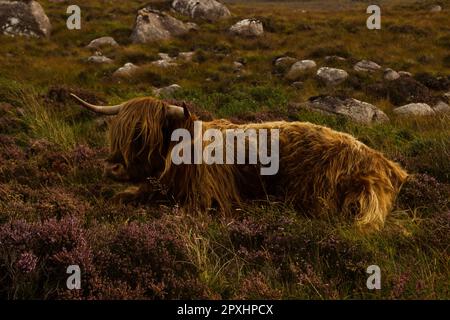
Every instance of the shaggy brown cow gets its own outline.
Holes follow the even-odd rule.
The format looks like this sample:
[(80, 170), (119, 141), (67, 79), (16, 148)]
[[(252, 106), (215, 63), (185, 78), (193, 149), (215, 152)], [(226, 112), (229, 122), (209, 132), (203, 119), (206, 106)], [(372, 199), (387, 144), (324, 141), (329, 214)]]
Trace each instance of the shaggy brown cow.
[[(224, 120), (203, 121), (203, 129), (216, 128), (222, 132), (226, 129), (279, 129), (279, 172), (273, 176), (262, 176), (259, 170), (261, 165), (197, 164), (173, 164), (170, 154), (176, 143), (171, 141), (171, 134), (175, 129), (184, 128), (193, 134), (194, 116), (190, 115), (185, 106), (177, 107), (153, 98), (137, 98), (116, 106), (94, 106), (74, 96), (81, 104), (89, 109), (102, 114), (117, 115), (110, 124), (109, 135), (111, 153), (105, 167), (105, 174), (118, 180), (139, 181), (153, 176), (167, 187), (169, 193), (176, 201), (189, 210), (206, 210), (215, 206), (228, 213), (234, 205), (239, 205), (243, 199), (265, 197), (272, 194), (282, 197), (285, 202), (313, 215), (331, 213), (353, 217), (363, 230), (377, 230), (381, 228), (407, 175), (399, 165), (387, 159), (379, 152), (368, 147), (348, 134), (337, 132), (325, 127), (304, 122), (273, 122), (240, 125)], [(136, 198), (149, 192), (147, 183), (119, 194), (120, 198)]]

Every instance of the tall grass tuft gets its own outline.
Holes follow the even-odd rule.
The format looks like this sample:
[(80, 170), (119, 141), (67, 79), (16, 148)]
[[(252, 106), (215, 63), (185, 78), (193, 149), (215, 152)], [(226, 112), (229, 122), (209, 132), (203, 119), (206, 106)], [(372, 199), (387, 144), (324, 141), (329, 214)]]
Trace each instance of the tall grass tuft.
[(18, 101), (24, 110), (24, 121), (30, 130), (31, 136), (38, 139), (44, 139), (58, 146), (63, 150), (71, 150), (76, 146), (78, 141), (75, 128), (60, 118), (59, 118), (57, 113), (49, 109), (43, 104), (38, 95), (33, 89), (27, 88), (22, 88), (13, 94), (17, 95), (15, 100)]

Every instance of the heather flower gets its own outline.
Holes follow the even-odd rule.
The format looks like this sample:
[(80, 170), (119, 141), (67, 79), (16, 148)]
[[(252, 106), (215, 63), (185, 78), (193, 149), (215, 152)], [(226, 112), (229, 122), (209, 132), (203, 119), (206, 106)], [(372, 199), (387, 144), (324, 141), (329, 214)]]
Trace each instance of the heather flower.
[(399, 195), (398, 202), (400, 207), (405, 208), (431, 208), (435, 210), (442, 210), (444, 211), (450, 209), (450, 197), (449, 199), (450, 190), (449, 186), (439, 182), (432, 176), (425, 174), (415, 174), (414, 176), (410, 177), (403, 187)]
[(35, 269), (37, 265), (38, 259), (33, 253), (29, 252), (25, 252), (20, 255), (20, 256), (16, 263), (17, 268), (24, 273), (30, 273), (35, 270)]

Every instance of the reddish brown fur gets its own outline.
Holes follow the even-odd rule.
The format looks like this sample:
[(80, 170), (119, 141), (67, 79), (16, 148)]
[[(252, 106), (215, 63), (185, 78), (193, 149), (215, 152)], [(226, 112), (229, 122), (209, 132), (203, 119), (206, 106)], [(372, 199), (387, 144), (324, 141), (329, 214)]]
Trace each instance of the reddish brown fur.
[[(260, 176), (259, 165), (174, 165), (171, 160), (170, 153), (175, 143), (170, 141), (170, 133), (177, 128), (187, 128), (193, 134), (194, 116), (183, 121), (167, 119), (165, 110), (167, 105), (158, 100), (148, 98), (132, 100), (125, 105), (112, 124), (110, 132), (111, 150), (114, 158), (122, 158), (128, 171), (137, 170), (156, 177), (168, 188), (171, 196), (189, 210), (206, 210), (215, 206), (225, 212), (230, 212), (233, 205), (237, 205), (250, 196), (263, 197), (265, 193), (276, 193), (288, 203), (312, 215), (333, 214), (354, 217), (359, 226), (367, 230), (377, 230), (382, 227), (402, 184), (407, 179), (407, 173), (397, 164), (387, 159), (380, 153), (368, 147), (348, 134), (337, 132), (325, 127), (303, 122), (272, 122), (240, 125), (224, 120), (215, 120), (203, 123), (203, 130), (214, 128), (223, 131), (231, 128), (250, 129), (280, 129), (280, 170), (276, 176)], [(137, 143), (136, 137), (140, 137), (141, 145)]]

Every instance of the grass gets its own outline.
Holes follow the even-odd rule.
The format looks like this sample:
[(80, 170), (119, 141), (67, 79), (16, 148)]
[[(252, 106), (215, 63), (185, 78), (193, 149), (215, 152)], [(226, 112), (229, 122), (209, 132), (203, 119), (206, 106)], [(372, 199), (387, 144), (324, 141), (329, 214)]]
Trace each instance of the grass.
[[(450, 126), (449, 115), (406, 119), (396, 117), (392, 111), (395, 106), (387, 97), (370, 94), (368, 87), (382, 82), (382, 73), (362, 76), (352, 71), (353, 63), (369, 58), (385, 67), (433, 76), (448, 76), (448, 13), (431, 15), (428, 11), (429, 2), (382, 1), (382, 30), (369, 32), (365, 27), (365, 4), (343, 1), (346, 10), (337, 10), (336, 2), (323, 11), (317, 1), (271, 2), (232, 2), (229, 6), (234, 16), (218, 23), (199, 22), (200, 32), (156, 44), (130, 45), (129, 36), (137, 8), (144, 6), (148, 1), (133, 0), (108, 6), (97, 0), (82, 5), (83, 22), (81, 31), (70, 31), (65, 28), (65, 6), (48, 1), (41, 1), (52, 22), (53, 30), (51, 39), (29, 39), (0, 36), (0, 226), (0, 298), (159, 299), (163, 298), (218, 299), (449, 299), (449, 294)], [(232, 216), (222, 217), (213, 212), (199, 214), (182, 211), (165, 203), (125, 206), (113, 204), (110, 197), (127, 186), (102, 179), (102, 160), (107, 156), (105, 120), (79, 108), (66, 95), (72, 90), (93, 101), (115, 103), (138, 96), (152, 95), (152, 89), (174, 83), (183, 87), (173, 98), (188, 101), (199, 111), (207, 111), (214, 116), (236, 119), (281, 119), (307, 121), (349, 133), (403, 165), (416, 178), (405, 185), (383, 231), (373, 235), (362, 235), (351, 225), (338, 219), (310, 219), (282, 203), (262, 201), (247, 204)], [(292, 111), (291, 104), (321, 94), (344, 95), (372, 103), (387, 113), (391, 122), (377, 125), (361, 125), (340, 117), (328, 116), (308, 111)], [(305, 75), (301, 89), (296, 89), (273, 69), (273, 60), (282, 55), (315, 60), (319, 66), (334, 66), (348, 70), (351, 79), (334, 88), (325, 87), (311, 75)], [(243, 39), (231, 36), (225, 31), (233, 22), (254, 15), (264, 22), (266, 33), (261, 39)], [(110, 66), (91, 65), (85, 61), (92, 53), (86, 46), (93, 38), (111, 35), (122, 45), (117, 48), (104, 48), (103, 54), (115, 60)], [(161, 69), (151, 65), (161, 51), (174, 56), (183, 51), (195, 51), (194, 62), (184, 62), (178, 67)], [(80, 264), (85, 275), (80, 293), (65, 291), (65, 267), (72, 263)], [(382, 290), (368, 291), (366, 268), (374, 263), (382, 269)], [(131, 79), (114, 79), (111, 74), (126, 62), (136, 63), (142, 69)], [(346, 61), (326, 62), (325, 57), (331, 55), (346, 57)], [(233, 68), (233, 61), (241, 61), (245, 67), (239, 72)], [(440, 97), (446, 91), (430, 89), (432, 97)], [(450, 1), (440, 1), (444, 8), (450, 8)]]
[(26, 106), (26, 116), (24, 120), (30, 129), (32, 136), (47, 140), (59, 146), (64, 150), (71, 150), (76, 146), (79, 140), (75, 133), (77, 128), (66, 123), (61, 119), (50, 113), (50, 111), (38, 101), (35, 95), (31, 93), (24, 93), (22, 98), (25, 106)]

